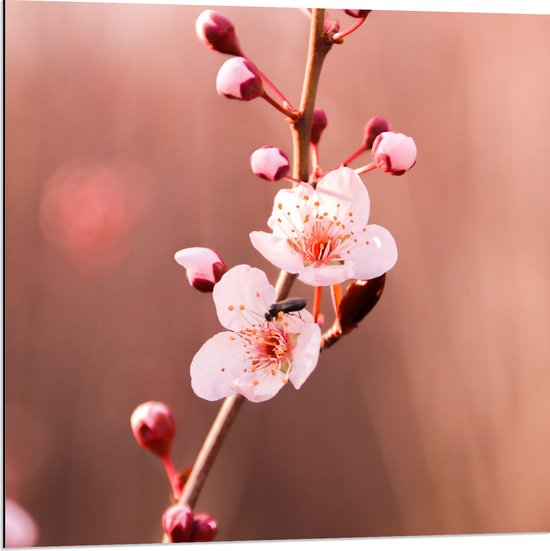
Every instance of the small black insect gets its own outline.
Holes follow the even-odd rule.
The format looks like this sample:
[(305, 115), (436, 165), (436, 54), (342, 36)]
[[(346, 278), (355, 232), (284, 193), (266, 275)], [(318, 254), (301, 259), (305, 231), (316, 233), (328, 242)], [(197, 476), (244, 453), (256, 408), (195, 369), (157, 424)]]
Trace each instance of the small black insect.
[(265, 318), (268, 322), (277, 317), (280, 312), (285, 313), (298, 312), (305, 308), (307, 303), (307, 300), (303, 298), (289, 298), (275, 303), (270, 306), (267, 313), (265, 313)]

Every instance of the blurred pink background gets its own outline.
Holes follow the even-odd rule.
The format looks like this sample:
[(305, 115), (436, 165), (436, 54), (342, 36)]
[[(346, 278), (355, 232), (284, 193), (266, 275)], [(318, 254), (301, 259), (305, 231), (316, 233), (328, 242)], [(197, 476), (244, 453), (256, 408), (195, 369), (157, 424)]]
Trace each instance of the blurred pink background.
[[(371, 220), (392, 230), (401, 256), (388, 278), (382, 301), (359, 329), (326, 353), (302, 391), (286, 390), (265, 404), (245, 404), (205, 487), (196, 511), (210, 512), (220, 520), (220, 540), (543, 531), (550, 530), (550, 242), (548, 159), (550, 150), (550, 16), (374, 12), (359, 31), (331, 52), (323, 70), (317, 104), (326, 110), (330, 123), (321, 143), (322, 166), (332, 167), (358, 146), (366, 119), (378, 114), (415, 139), (420, 151), (416, 167), (400, 179), (373, 172), (365, 177), (373, 203)], [(180, 466), (191, 463), (219, 406), (196, 398), (190, 387), (188, 365), (203, 341), (219, 330), (211, 297), (192, 290), (173, 253), (186, 246), (208, 246), (219, 250), (228, 264), (249, 263), (277, 274), (249, 244), (248, 231), (264, 228), (277, 186), (255, 178), (248, 168), (248, 155), (266, 143), (290, 150), (290, 134), (282, 117), (261, 100), (244, 104), (217, 96), (214, 78), (225, 57), (200, 47), (193, 30), (200, 7), (6, 2), (6, 493), (31, 512), (40, 529), (40, 546), (154, 542), (160, 540), (160, 515), (169, 502), (167, 484), (156, 460), (136, 446), (129, 427), (129, 414), (142, 400), (162, 400), (173, 407), (179, 428), (174, 454)], [(245, 52), (297, 103), (300, 94), (309, 25), (298, 9), (222, 8), (235, 24)]]

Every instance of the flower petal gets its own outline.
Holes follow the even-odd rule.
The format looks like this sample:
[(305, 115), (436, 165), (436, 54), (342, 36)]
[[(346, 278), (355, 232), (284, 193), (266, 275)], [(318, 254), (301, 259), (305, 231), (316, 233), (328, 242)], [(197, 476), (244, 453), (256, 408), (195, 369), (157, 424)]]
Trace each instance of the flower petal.
[(250, 238), (253, 245), (266, 259), (277, 267), (292, 273), (296, 273), (303, 268), (303, 261), (301, 255), (291, 248), (286, 239), (277, 235), (259, 231), (250, 232)]
[[(268, 374), (264, 374), (259, 377), (255, 374), (243, 374), (239, 379), (234, 381), (234, 390), (241, 394), (251, 402), (262, 402), (273, 398), (281, 389), (285, 385), (284, 381), (285, 377), (282, 373), (278, 372), (274, 375)], [(257, 380), (257, 384), (253, 383)]]
[(191, 375), (191, 384), (194, 391), (201, 398), (212, 401), (230, 396), (235, 393), (232, 385), (234, 380), (245, 364), (246, 360), (245, 348), (240, 338), (232, 332), (221, 332), (206, 341), (194, 357), (190, 367)]
[(354, 272), (353, 265), (347, 261), (342, 264), (328, 265), (323, 265), (318, 267), (310, 266), (299, 272), (298, 277), (299, 280), (309, 285), (316, 286), (325, 286), (338, 284), (354, 277)]
[(321, 179), (316, 187), (315, 194), (320, 204), (319, 209), (320, 212), (326, 211), (332, 216), (337, 215), (341, 221), (345, 224), (347, 220), (354, 219), (354, 225), (365, 225), (368, 221), (370, 210), (370, 200), (368, 192), (360, 177), (351, 169), (347, 167), (342, 167), (328, 173)]
[(354, 276), (355, 279), (371, 279), (379, 276), (391, 269), (395, 265), (398, 256), (397, 247), (394, 238), (388, 230), (378, 225), (373, 224), (366, 227), (366, 232), (361, 235), (365, 242), (361, 247), (354, 250), (352, 259)]
[(247, 265), (238, 265), (228, 271), (214, 287), (213, 296), (219, 321), (225, 328), (236, 331), (257, 325), (264, 321), (264, 314), (275, 300), (275, 290), (269, 282), (265, 273), (257, 268), (253, 268)]
[(320, 351), (321, 333), (320, 327), (314, 323), (304, 323), (296, 346), (293, 352), (292, 361), (292, 367), (290, 373), (289, 378), (295, 388), (299, 389), (316, 367), (318, 360)]
[(274, 234), (282, 237), (289, 238), (297, 236), (303, 228), (304, 224), (303, 220), (308, 213), (313, 207), (313, 203), (312, 198), (314, 194), (314, 188), (309, 184), (303, 183), (291, 189), (281, 189), (276, 195), (274, 201), (273, 210), (268, 222), (268, 226), (272, 229)]

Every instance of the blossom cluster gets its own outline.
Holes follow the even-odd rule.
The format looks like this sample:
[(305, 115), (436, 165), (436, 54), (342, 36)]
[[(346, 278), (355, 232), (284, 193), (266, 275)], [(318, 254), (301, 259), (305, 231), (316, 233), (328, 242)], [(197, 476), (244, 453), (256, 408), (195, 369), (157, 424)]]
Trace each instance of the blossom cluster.
[[(333, 294), (340, 295), (339, 285), (347, 281), (365, 281), (380, 277), (395, 265), (398, 255), (396, 243), (390, 231), (378, 224), (369, 224), (370, 197), (360, 175), (376, 169), (391, 175), (401, 175), (414, 166), (416, 159), (416, 146), (413, 139), (393, 130), (383, 117), (375, 117), (367, 122), (361, 147), (333, 170), (323, 173), (319, 161), (319, 141), (328, 124), (327, 114), (317, 107), (312, 115), (310, 144), (313, 168), (308, 182), (288, 177), (290, 166), (289, 156), (280, 148), (270, 145), (259, 148), (250, 155), (250, 166), (256, 176), (271, 182), (288, 181), (290, 185), (279, 190), (275, 195), (272, 212), (267, 221), (269, 232), (260, 230), (249, 233), (252, 246), (274, 266), (296, 276), (300, 281), (315, 288), (330, 287)], [(322, 340), (320, 327), (324, 318), (315, 301), (313, 315), (304, 308), (297, 311), (278, 311), (276, 316), (269, 315), (270, 308), (277, 304), (276, 293), (264, 272), (245, 264), (228, 269), (220, 256), (209, 248), (193, 247), (176, 252), (175, 260), (186, 269), (190, 285), (201, 291), (211, 291), (220, 323), (225, 329), (205, 342), (191, 362), (191, 385), (197, 395), (208, 400), (217, 400), (239, 393), (252, 402), (261, 402), (274, 397), (288, 381), (298, 390), (316, 367)], [(230, 56), (221, 67), (215, 80), (219, 95), (246, 102), (261, 97), (287, 115), (290, 122), (300, 115), (288, 100), (243, 51), (232, 22), (218, 12), (206, 10), (197, 18), (196, 29), (199, 40), (210, 49)], [(345, 10), (347, 15), (359, 20), (349, 30), (333, 34), (333, 42), (338, 43), (369, 16), (370, 10)], [(348, 164), (365, 151), (372, 151), (372, 162), (355, 170)], [(325, 28), (339, 29), (339, 24), (325, 22)], [(335, 312), (339, 322), (341, 316), (336, 303)]]
[[(331, 170), (323, 170), (320, 158), (320, 141), (329, 124), (326, 112), (317, 107), (297, 109), (243, 50), (232, 22), (217, 11), (205, 10), (196, 20), (196, 31), (199, 41), (211, 50), (230, 56), (220, 67), (215, 82), (218, 95), (245, 103), (260, 98), (285, 115), (285, 120), (296, 128), (298, 123), (307, 129), (304, 140), (310, 160), (306, 168), (296, 149), (292, 154), (303, 164), (289, 176), (292, 162), (286, 152), (274, 145), (263, 145), (250, 154), (249, 161), (252, 173), (262, 180), (283, 184), (274, 197), (272, 210), (266, 221), (269, 231), (257, 230), (249, 234), (251, 247), (278, 269), (283, 280), (290, 274), (314, 289), (312, 311), (306, 309), (307, 298), (287, 298), (288, 288), (275, 288), (262, 270), (245, 263), (229, 268), (218, 252), (206, 247), (187, 247), (175, 253), (175, 261), (185, 269), (190, 286), (204, 293), (211, 293), (219, 322), (224, 329), (207, 340), (194, 355), (190, 365), (191, 386), (198, 397), (212, 401), (239, 395), (255, 403), (272, 399), (287, 383), (299, 390), (316, 368), (321, 350), (329, 346), (354, 329), (379, 301), (386, 279), (385, 274), (395, 266), (398, 256), (396, 242), (388, 229), (370, 222), (371, 198), (360, 176), (375, 170), (394, 176), (402, 176), (416, 164), (417, 149), (414, 139), (392, 129), (385, 118), (378, 116), (367, 121), (359, 148)], [(164, 536), (170, 541), (210, 541), (215, 535), (218, 523), (206, 515), (194, 515), (181, 495), (188, 473), (177, 473), (169, 455), (175, 428), (172, 413), (164, 404), (149, 402), (137, 408), (132, 417), (132, 427), (138, 443), (161, 458), (177, 501), (163, 516)], [(334, 44), (340, 44), (365, 21), (371, 10), (343, 10), (355, 23), (341, 31), (339, 22), (325, 15), (322, 37), (327, 53)], [(325, 317), (321, 310), (321, 296), (324, 288), (330, 288), (335, 316), (333, 327), (322, 333)], [(350, 164), (367, 151), (371, 153), (371, 161), (355, 169)], [(315, 10), (302, 10), (312, 18)], [(324, 21), (319, 11), (319, 29)], [(341, 285), (350, 282), (344, 293)]]

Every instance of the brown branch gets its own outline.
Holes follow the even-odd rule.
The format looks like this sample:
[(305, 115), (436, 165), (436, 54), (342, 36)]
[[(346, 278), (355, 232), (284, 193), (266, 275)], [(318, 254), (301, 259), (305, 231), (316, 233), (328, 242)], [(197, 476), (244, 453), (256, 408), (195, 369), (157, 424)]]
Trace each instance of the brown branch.
[[(331, 46), (323, 35), (324, 9), (314, 9), (312, 15), (308, 55), (300, 108), (300, 114), (297, 120), (292, 121), (294, 163), (293, 167), (294, 177), (302, 181), (307, 181), (309, 177), (309, 146), (311, 130), (312, 117), (321, 69), (323, 61)], [(195, 461), (178, 502), (191, 508), (195, 506), (207, 477), (224, 440), (244, 400), (243, 396), (237, 394), (225, 399)], [(281, 270), (276, 283), (276, 300), (280, 301), (288, 296), (296, 275)], [(165, 535), (163, 542), (168, 541)]]
[(314, 9), (312, 15), (308, 56), (300, 106), (300, 117), (292, 124), (293, 136), (293, 149), (294, 153), (293, 176), (301, 181), (309, 181), (309, 149), (312, 118), (322, 65), (324, 60), (332, 45), (324, 33), (323, 34), (325, 9)]

